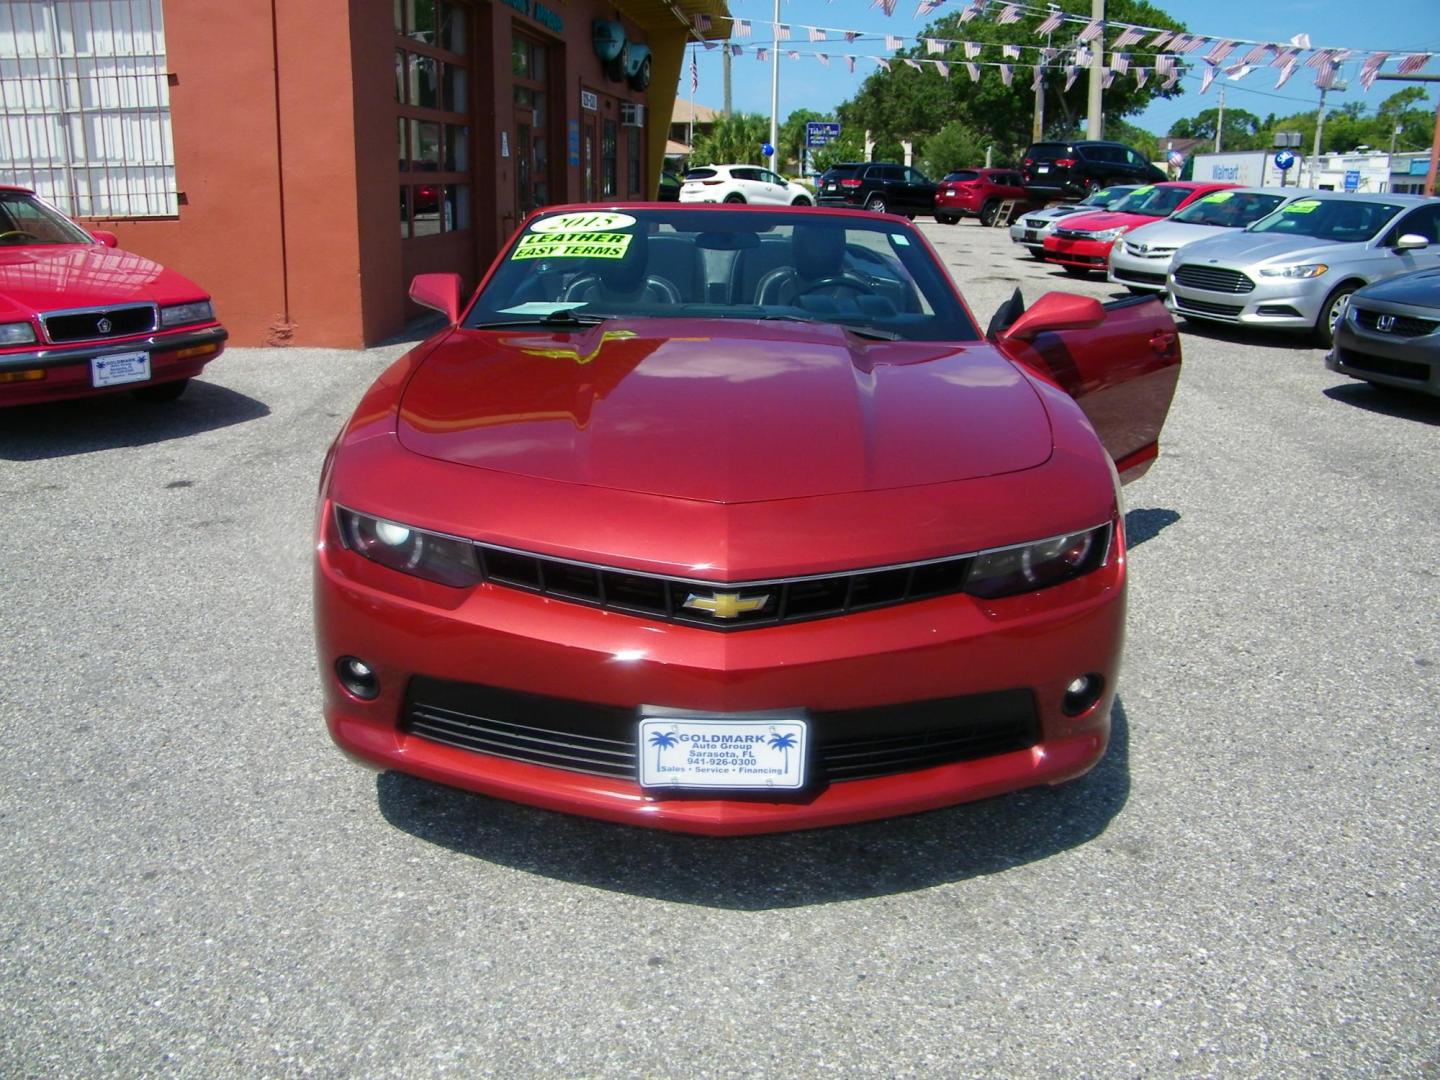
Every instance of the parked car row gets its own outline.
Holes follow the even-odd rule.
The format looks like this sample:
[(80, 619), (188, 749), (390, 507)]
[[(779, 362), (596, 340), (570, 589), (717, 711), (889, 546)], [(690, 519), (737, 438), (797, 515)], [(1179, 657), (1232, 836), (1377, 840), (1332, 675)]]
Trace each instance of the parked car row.
[(1011, 229), (1012, 240), (1072, 274), (1100, 273), (1133, 293), (1161, 295), (1172, 312), (1190, 321), (1306, 332), (1330, 352), (1326, 366), (1356, 378), (1440, 395), (1440, 200), (1393, 194), (1353, 194), (1307, 189), (1247, 188), (1227, 185), (1168, 182), (1134, 188), (1116, 203), (1103, 191), (1090, 198), (1092, 210), (1028, 214)]

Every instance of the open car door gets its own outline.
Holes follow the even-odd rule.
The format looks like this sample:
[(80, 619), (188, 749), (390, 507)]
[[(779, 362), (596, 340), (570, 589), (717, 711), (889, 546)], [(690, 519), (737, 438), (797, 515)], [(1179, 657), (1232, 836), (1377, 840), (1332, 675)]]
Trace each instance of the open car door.
[(1172, 317), (1157, 297), (1133, 297), (1107, 303), (1071, 294), (1049, 293), (1023, 314), (1012, 308), (1009, 326), (991, 328), (995, 343), (1011, 358), (1053, 381), (1079, 403), (1126, 484), (1144, 474), (1158, 454), (1160, 433), (1178, 382), (1181, 358), (1178, 336)]

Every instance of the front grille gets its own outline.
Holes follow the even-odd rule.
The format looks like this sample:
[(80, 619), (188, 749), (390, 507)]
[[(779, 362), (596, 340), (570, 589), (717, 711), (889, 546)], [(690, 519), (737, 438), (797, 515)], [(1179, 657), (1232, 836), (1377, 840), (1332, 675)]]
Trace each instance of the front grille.
[(1166, 282), (1166, 276), (1162, 273), (1157, 273), (1138, 271), (1116, 267), (1115, 276), (1121, 280), (1163, 286)]
[(1296, 318), (1301, 317), (1300, 312), (1291, 305), (1259, 305), (1256, 310), (1256, 314), (1260, 316), (1283, 317), (1289, 317)]
[[(638, 709), (596, 704), (481, 685), (417, 676), (409, 683), (401, 729), (409, 734), (477, 753), (554, 768), (633, 781), (637, 778)], [(861, 709), (810, 713), (811, 786), (907, 772), (1024, 749), (1038, 742), (1038, 721), (1031, 692), (1019, 689)]]
[(47, 336), (51, 343), (98, 340), (150, 332), (156, 328), (156, 308), (149, 304), (107, 308), (100, 308), (77, 312), (42, 316)]
[(1370, 354), (1361, 353), (1346, 349), (1338, 354), (1342, 367), (1426, 383), (1429, 379), (1430, 369), (1423, 364)]
[(1088, 239), (1092, 238), (1090, 232), (1073, 230), (1057, 227), (1055, 230), (1055, 236), (1071, 240)]
[[(1440, 327), (1440, 321), (1374, 311), (1355, 307), (1356, 320), (1362, 327), (1374, 331), (1408, 337), (1428, 335)], [(1393, 318), (1393, 324), (1382, 331), (1377, 322), (1383, 317)]]
[[(973, 555), (914, 565), (872, 569), (826, 576), (730, 584), (663, 578), (516, 552), (477, 544), (476, 548), (486, 581), (573, 602), (716, 630), (724, 630), (773, 625), (839, 615), (955, 593), (962, 589)], [(731, 597), (736, 608), (757, 602), (753, 610), (738, 611), (724, 618), (684, 605), (692, 596), (700, 603), (726, 604)]]
[(1183, 312), (1190, 311), (1197, 313), (1233, 317), (1238, 316), (1243, 310), (1243, 305), (1231, 305), (1194, 300), (1175, 293), (1174, 298), (1175, 305)]
[(1192, 288), (1202, 289), (1207, 291), (1238, 294), (1252, 292), (1256, 284), (1245, 274), (1235, 270), (1191, 264), (1184, 264), (1175, 270), (1174, 275), (1177, 283)]

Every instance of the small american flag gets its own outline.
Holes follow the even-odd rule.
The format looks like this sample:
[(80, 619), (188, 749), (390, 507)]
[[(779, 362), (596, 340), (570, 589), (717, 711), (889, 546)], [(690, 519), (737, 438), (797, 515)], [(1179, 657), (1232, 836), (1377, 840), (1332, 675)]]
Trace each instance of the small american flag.
[(1215, 79), (1217, 70), (1215, 66), (1207, 64), (1202, 77), (1200, 92), (1202, 95), (1206, 93)]
[(1066, 78), (1065, 85), (1065, 92), (1069, 91), (1073, 85), (1078, 75), (1078, 68), (1074, 65), (1067, 65), (1065, 69)]
[(699, 79), (698, 74), (698, 68), (696, 52), (692, 49), (690, 60), (690, 78), (692, 95), (698, 88)]
[(1314, 85), (1320, 89), (1332, 89), (1339, 66), (1327, 60), (1319, 67)]
[(856, 56), (847, 54), (846, 57), (847, 68), (850, 73), (854, 73), (856, 62)]
[(976, 59), (980, 54), (982, 47), (980, 43), (970, 42), (963, 42), (963, 47), (966, 58), (970, 60)]
[(1043, 20), (1036, 28), (1036, 34), (1049, 34), (1057, 30), (1063, 21), (1063, 17), (1061, 11), (1054, 11)]
[(892, 70), (891, 65), (889, 60), (881, 57), (872, 57), (876, 64), (888, 72)]
[(734, 57), (740, 57), (743, 53), (743, 47), (737, 44), (731, 44), (729, 47), (730, 54)]
[(950, 74), (950, 69), (948, 64), (943, 61), (934, 61), (936, 69), (942, 77), (948, 78)]
[(997, 24), (1002, 25), (1006, 25), (1019, 22), (1021, 18), (1021, 13), (1018, 5), (1012, 3), (1005, 6), (997, 17)]
[(758, 60), (765, 61), (768, 59), (768, 49), (761, 47), (756, 47), (755, 54)]
[(1097, 19), (1090, 22), (1081, 32), (1077, 37), (1077, 40), (1083, 42), (1089, 42), (1094, 40), (1101, 35), (1103, 27), (1102, 20)]
[(1431, 58), (1431, 53), (1413, 53), (1400, 60), (1397, 70), (1401, 74), (1412, 74), (1425, 67)]
[(981, 74), (979, 65), (972, 62), (966, 62), (965, 65), (967, 72), (972, 82), (978, 82)]
[(1012, 85), (1013, 73), (1011, 65), (1003, 63), (998, 65), (1001, 79), (1004, 85), (1008, 87)]
[(735, 37), (750, 37), (752, 32), (752, 27), (749, 20), (739, 19), (734, 21), (733, 31)]
[(1102, 85), (1104, 89), (1108, 89), (1112, 86), (1117, 74), (1114, 70), (1108, 69), (1103, 69)]
[(1140, 42), (1144, 35), (1143, 31), (1136, 27), (1127, 25), (1121, 34), (1114, 44), (1114, 48), (1118, 49), (1122, 49)]
[(1210, 39), (1202, 36), (1198, 36), (1190, 39), (1185, 50), (1186, 53), (1193, 53), (1203, 49)]
[(1206, 56), (1207, 61), (1217, 65), (1221, 64), (1237, 47), (1237, 43), (1227, 40), (1222, 40), (1215, 45)]
[(959, 20), (962, 24), (967, 22), (975, 18), (983, 12), (985, 0), (976, 0), (961, 12)]
[(1258, 44), (1245, 55), (1242, 62), (1246, 64), (1253, 65), (1260, 62), (1273, 47), (1267, 44)]
[(1152, 49), (1158, 49), (1163, 47), (1170, 43), (1175, 36), (1174, 32), (1161, 32), (1148, 42), (1147, 48)]
[(903, 59), (905, 64), (917, 70), (921, 70), (921, 65), (919, 61), (908, 57)]
[(1381, 67), (1390, 54), (1386, 52), (1371, 53), (1362, 66), (1359, 78), (1364, 90), (1369, 91)]
[(1136, 67), (1133, 72), (1137, 88), (1145, 87), (1148, 77), (1148, 70), (1143, 67)]
[(808, 37), (811, 42), (823, 42), (827, 40), (826, 32), (823, 28), (812, 26), (808, 28)]
[(830, 59), (827, 53), (816, 53), (815, 55), (817, 60), (824, 66), (829, 67), (830, 65)]
[(1292, 58), (1286, 64), (1283, 68), (1275, 86), (1275, 90), (1281, 88), (1293, 75), (1298, 68), (1298, 62)]
[(1006, 44), (1002, 46), (1002, 55), (1008, 59), (1019, 59), (1021, 54), (1019, 47), (1012, 44)]
[(797, 50), (787, 50), (785, 54), (788, 60), (797, 60), (801, 57)]
[(1122, 74), (1127, 73), (1129, 66), (1129, 55), (1124, 53), (1111, 52), (1111, 69)]
[(903, 46), (902, 38), (892, 35), (885, 36), (885, 48), (892, 51), (897, 50)]
[(925, 41), (927, 55), (943, 55), (946, 47), (944, 42), (933, 38), (927, 38)]
[(774, 24), (774, 36), (776, 41), (786, 41), (791, 39), (791, 29), (789, 25), (783, 24)]

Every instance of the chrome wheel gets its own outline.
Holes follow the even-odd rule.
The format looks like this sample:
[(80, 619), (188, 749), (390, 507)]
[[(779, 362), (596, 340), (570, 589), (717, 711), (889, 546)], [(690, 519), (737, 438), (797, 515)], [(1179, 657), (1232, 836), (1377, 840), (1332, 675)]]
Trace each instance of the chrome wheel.
[(887, 212), (887, 206), (884, 198), (879, 195), (873, 195), (867, 200), (866, 209), (876, 213), (883, 213)]

